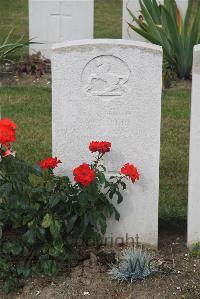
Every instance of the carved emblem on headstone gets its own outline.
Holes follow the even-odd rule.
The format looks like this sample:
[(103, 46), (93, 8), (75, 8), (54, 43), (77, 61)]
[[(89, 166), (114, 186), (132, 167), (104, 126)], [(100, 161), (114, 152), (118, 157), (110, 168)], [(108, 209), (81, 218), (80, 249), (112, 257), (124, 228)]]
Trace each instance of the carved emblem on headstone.
[(101, 55), (103, 56), (98, 56), (89, 61), (86, 65), (82, 73), (82, 77), (83, 87), (86, 93), (90, 94), (89, 95), (106, 97), (115, 96), (113, 97), (121, 96), (127, 93), (127, 85), (130, 75), (130, 71), (128, 65), (124, 61), (119, 58), (115, 56), (109, 55)]

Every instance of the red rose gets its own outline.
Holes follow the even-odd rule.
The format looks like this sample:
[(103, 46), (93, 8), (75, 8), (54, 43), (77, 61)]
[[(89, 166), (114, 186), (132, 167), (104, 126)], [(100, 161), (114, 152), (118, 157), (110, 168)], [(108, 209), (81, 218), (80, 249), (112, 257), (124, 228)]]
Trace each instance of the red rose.
[(89, 145), (89, 149), (92, 153), (94, 152), (98, 152), (104, 154), (107, 152), (109, 152), (111, 147), (111, 143), (106, 141), (92, 141)]
[(9, 119), (7, 118), (2, 119), (0, 121), (0, 125), (3, 126), (9, 127), (14, 130), (16, 129), (16, 124)]
[(139, 180), (139, 174), (137, 169), (134, 165), (127, 163), (121, 168), (121, 173), (129, 177), (131, 178), (129, 179), (131, 179), (133, 183), (137, 180)]
[(52, 158), (53, 157), (49, 157), (45, 159), (40, 162), (40, 168), (41, 166), (42, 170), (49, 169), (53, 169), (58, 166), (59, 163), (63, 163), (61, 161), (56, 158), (58, 157)]
[(92, 170), (88, 164), (84, 163), (83, 164), (74, 169), (73, 172), (74, 178), (76, 182), (80, 183), (85, 186), (87, 186), (95, 179), (95, 175), (94, 170)]
[(8, 146), (10, 142), (15, 142), (16, 140), (16, 124), (10, 120), (6, 118), (0, 120), (0, 144), (1, 144), (7, 147)]

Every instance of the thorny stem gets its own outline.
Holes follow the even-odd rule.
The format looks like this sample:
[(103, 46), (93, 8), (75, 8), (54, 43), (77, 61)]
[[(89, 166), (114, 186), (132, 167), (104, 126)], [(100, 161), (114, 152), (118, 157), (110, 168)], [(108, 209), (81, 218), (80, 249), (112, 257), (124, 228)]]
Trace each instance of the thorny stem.
[(97, 167), (99, 162), (104, 155), (104, 153), (99, 153), (96, 159), (95, 164), (95, 170)]

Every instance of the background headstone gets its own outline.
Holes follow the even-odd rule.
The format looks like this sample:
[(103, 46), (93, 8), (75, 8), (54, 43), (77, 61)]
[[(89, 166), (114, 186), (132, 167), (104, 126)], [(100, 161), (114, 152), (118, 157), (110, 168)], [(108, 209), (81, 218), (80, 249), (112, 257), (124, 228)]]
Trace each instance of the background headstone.
[(51, 54), (51, 50), (52, 44), (70, 40), (93, 38), (94, 9), (94, 0), (29, 0), (29, 38), (35, 42), (39, 42), (43, 44), (36, 44), (30, 45), (30, 55), (39, 51), (46, 57), (50, 58)]
[(200, 45), (194, 47), (193, 75), (192, 76), (192, 96), (191, 117), (190, 140), (190, 155), (189, 178), (189, 188), (188, 211), (188, 246), (191, 246), (193, 243), (200, 242)]
[[(139, 1), (137, 0), (123, 0), (123, 10), (122, 29), (122, 38), (125, 39), (130, 39), (138, 41), (148, 41), (128, 27), (127, 21), (128, 22), (132, 23), (132, 19), (127, 10), (127, 6), (138, 18), (141, 13), (140, 12), (140, 8)], [(184, 16), (185, 16), (188, 4), (188, 0), (176, 0), (176, 4), (177, 3), (183, 17)], [(163, 4), (164, 2), (164, 0), (157, 1)], [(138, 25), (135, 23), (134, 23), (134, 24)]]
[(91, 162), (92, 156), (88, 148), (89, 142), (93, 140), (104, 140), (112, 142), (112, 150), (105, 158), (105, 164), (111, 173), (117, 173), (125, 162), (135, 163), (141, 175), (140, 181), (134, 185), (130, 183), (124, 195), (124, 202), (118, 206), (121, 216), (119, 223), (114, 220), (110, 220), (107, 236), (113, 236), (114, 240), (118, 238), (135, 237), (137, 233), (141, 242), (157, 246), (158, 232), (158, 202), (159, 180), (160, 132), (162, 71), (162, 52), (161, 47), (145, 43), (120, 40), (87, 40), (66, 43), (54, 47), (52, 59), (53, 99), (53, 155), (59, 157), (63, 162), (57, 174), (71, 174), (74, 167), (84, 162)]

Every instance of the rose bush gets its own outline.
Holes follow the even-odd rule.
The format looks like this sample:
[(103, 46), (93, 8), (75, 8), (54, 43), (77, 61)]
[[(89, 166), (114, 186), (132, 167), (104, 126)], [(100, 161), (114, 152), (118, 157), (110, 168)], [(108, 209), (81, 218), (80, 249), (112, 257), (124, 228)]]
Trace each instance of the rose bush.
[(42, 170), (47, 169), (53, 169), (58, 166), (59, 163), (63, 163), (58, 159), (56, 158), (58, 157), (52, 158), (53, 157), (49, 157), (47, 158), (46, 158), (40, 162), (40, 166)]
[(119, 205), (123, 199), (121, 191), (126, 188), (125, 180), (131, 179), (133, 183), (140, 178), (135, 166), (128, 163), (124, 165), (118, 175), (107, 178), (106, 170), (101, 161), (104, 155), (110, 151), (111, 143), (104, 141), (94, 141), (89, 144), (89, 150), (97, 155), (91, 164), (84, 163), (73, 169), (74, 183), (67, 176), (59, 177), (55, 175), (52, 170), (62, 162), (57, 158), (49, 157), (34, 165), (31, 165), (25, 161), (18, 158), (12, 148), (11, 143), (16, 141), (16, 125), (8, 119), (2, 119), (0, 123), (0, 239), (0, 279), (4, 279), (4, 289), (7, 293), (20, 285), (21, 278), (33, 275), (52, 275), (58, 272), (60, 265), (65, 261), (69, 261), (78, 254), (79, 245), (87, 243), (88, 241), (99, 242), (107, 227), (107, 219), (114, 215), (117, 221), (121, 217), (114, 204), (115, 199)]

